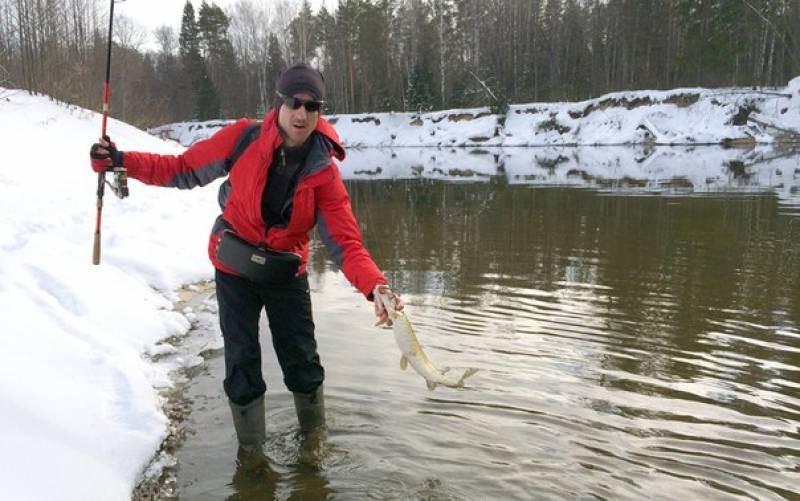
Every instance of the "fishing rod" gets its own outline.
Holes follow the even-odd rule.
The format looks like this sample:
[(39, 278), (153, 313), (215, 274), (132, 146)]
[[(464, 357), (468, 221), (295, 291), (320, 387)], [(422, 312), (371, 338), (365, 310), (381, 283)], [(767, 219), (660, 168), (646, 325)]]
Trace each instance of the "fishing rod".
[[(109, 140), (106, 132), (110, 93), (110, 72), (112, 45), (113, 19), (115, 1), (110, 0), (110, 7), (105, 79), (103, 87), (103, 98), (102, 115), (101, 138)], [(93, 265), (99, 265), (101, 244), (100, 230), (101, 226), (104, 189), (107, 182), (105, 177), (106, 171), (98, 173), (96, 226), (95, 226), (92, 261)], [(121, 199), (128, 197), (127, 176), (127, 170), (120, 165), (112, 165), (110, 171), (114, 174), (113, 184), (108, 184), (116, 196)], [(125, 0), (116, 0), (121, 2)]]

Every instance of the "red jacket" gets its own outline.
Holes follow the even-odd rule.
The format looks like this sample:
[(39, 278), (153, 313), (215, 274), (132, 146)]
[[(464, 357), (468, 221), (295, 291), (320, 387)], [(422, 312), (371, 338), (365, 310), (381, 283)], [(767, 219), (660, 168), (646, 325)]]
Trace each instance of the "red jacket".
[[(224, 210), (212, 229), (209, 244), (209, 256), (216, 269), (235, 274), (216, 260), (216, 249), (220, 234), (225, 228), (231, 228), (241, 237), (254, 244), (262, 244), (271, 249), (297, 253), (303, 258), (299, 273), (306, 271), (309, 249), (309, 233), (316, 224), (333, 260), (342, 270), (349, 281), (370, 300), (375, 285), (388, 283), (362, 244), (361, 234), (350, 205), (350, 200), (337, 167), (331, 157), (344, 160), (344, 150), (335, 131), (328, 122), (320, 117), (311, 140), (323, 141), (325, 148), (316, 148), (317, 156), (310, 154), (291, 200), (291, 216), (287, 227), (271, 226), (268, 231), (262, 217), (262, 194), (266, 185), (273, 154), (283, 141), (277, 127), (277, 114), (274, 109), (264, 120), (259, 136), (240, 157), (229, 174), (229, 183), (220, 191)], [(124, 164), (130, 176), (147, 184), (182, 188), (186, 189), (205, 185), (228, 173), (226, 163), (243, 131), (253, 124), (253, 120), (242, 119), (220, 130), (209, 139), (197, 142), (179, 156), (153, 154), (141, 152), (124, 152)]]

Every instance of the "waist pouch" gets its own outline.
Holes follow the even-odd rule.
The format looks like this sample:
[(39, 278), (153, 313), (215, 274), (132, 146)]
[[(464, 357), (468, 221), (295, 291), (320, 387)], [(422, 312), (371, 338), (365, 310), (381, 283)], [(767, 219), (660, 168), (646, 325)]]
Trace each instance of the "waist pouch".
[(223, 230), (217, 248), (217, 258), (219, 262), (243, 276), (259, 283), (287, 283), (294, 278), (301, 264), (301, 258), (295, 253), (275, 251), (251, 244), (237, 235), (232, 230)]

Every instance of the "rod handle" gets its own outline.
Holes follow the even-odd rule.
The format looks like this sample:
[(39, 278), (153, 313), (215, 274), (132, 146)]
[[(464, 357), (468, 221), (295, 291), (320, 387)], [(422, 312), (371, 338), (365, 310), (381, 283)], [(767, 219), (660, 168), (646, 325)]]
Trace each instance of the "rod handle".
[(105, 174), (102, 172), (98, 174), (97, 198), (96, 203), (96, 223), (95, 227), (92, 257), (92, 263), (95, 265), (100, 265), (101, 235), (101, 226), (105, 178)]
[(100, 229), (94, 231), (94, 238), (92, 260), (92, 265), (99, 265), (100, 263), (101, 238), (100, 233)]

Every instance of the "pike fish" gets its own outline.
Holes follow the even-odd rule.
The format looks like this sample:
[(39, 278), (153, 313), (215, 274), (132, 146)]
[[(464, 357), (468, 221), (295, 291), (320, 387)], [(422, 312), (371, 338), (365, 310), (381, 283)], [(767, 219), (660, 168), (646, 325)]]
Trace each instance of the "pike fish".
[(410, 364), (417, 373), (425, 379), (428, 388), (431, 392), (439, 385), (455, 388), (463, 387), (466, 379), (476, 373), (479, 369), (473, 368), (468, 368), (463, 371), (447, 368), (439, 370), (427, 355), (418, 341), (413, 327), (405, 312), (396, 310), (394, 296), (390, 293), (379, 292), (376, 297), (381, 301), (389, 315), (395, 340), (401, 352), (400, 366), (404, 371)]

